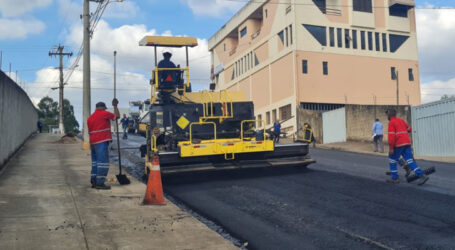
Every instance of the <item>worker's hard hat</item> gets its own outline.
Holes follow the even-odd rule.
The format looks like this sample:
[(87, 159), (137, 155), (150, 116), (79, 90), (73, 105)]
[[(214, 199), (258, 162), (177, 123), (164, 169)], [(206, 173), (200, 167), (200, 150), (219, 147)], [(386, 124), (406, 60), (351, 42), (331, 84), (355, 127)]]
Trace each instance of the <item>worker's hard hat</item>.
[(172, 55), (173, 54), (167, 51), (163, 53), (163, 56), (166, 57), (171, 57)]

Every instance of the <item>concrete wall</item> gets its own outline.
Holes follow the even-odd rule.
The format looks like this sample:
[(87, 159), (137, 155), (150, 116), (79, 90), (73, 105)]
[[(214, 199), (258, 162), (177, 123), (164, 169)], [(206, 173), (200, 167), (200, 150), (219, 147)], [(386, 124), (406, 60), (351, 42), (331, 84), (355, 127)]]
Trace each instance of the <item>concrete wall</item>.
[(0, 70), (0, 150), (0, 169), (6, 161), (25, 141), (31, 134), (37, 130), (38, 113), (27, 94), (13, 81), (5, 74)]
[(303, 138), (303, 127), (305, 122), (309, 123), (313, 129), (313, 133), (317, 143), (321, 142), (323, 137), (322, 130), (322, 113), (320, 112), (314, 111), (298, 108), (297, 111), (297, 133), (299, 138)]
[[(388, 126), (388, 121), (386, 116), (385, 111), (390, 108), (396, 108), (396, 106), (390, 106), (358, 105), (346, 105), (346, 135), (348, 141), (371, 141), (372, 131), (372, 126), (376, 118), (380, 120), (384, 126), (384, 133), (385, 137), (384, 140), (388, 140), (386, 135)], [(411, 124), (411, 114), (409, 106), (400, 106), (397, 110), (397, 116), (405, 120), (409, 124)]]

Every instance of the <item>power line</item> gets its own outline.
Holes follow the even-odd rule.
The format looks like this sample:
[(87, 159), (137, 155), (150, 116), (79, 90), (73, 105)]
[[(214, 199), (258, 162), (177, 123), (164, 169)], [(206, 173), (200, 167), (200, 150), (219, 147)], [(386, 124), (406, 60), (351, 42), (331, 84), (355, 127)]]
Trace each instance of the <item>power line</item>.
[[(244, 4), (251, 3), (255, 3), (262, 4), (266, 3), (273, 4), (296, 5), (305, 6), (316, 6), (315, 4), (301, 3), (292, 3), (278, 2), (263, 0), (264, 1), (254, 0), (225, 0), (223, 1), (233, 2), (246, 3)], [(443, 9), (451, 10), (455, 9), (455, 7), (445, 7), (425, 6), (415, 6), (414, 8), (418, 9), (439, 10), (445, 10)], [(353, 7), (355, 6), (351, 5), (326, 4), (327, 7)], [(372, 6), (372, 8), (378, 8), (376, 9), (383, 8), (390, 8), (387, 6)]]

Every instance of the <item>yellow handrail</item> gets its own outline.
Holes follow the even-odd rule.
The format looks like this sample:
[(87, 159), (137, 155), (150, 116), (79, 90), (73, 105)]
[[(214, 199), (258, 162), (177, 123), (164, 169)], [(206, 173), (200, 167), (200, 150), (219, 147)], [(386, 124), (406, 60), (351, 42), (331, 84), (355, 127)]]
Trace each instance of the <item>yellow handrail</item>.
[(214, 128), (214, 140), (218, 139), (217, 138), (216, 127), (216, 123), (212, 122), (193, 122), (190, 124), (189, 135), (189, 140), (192, 145), (192, 126), (195, 125), (199, 125), (212, 124)]
[[(254, 122), (254, 123), (258, 122), (258, 121), (262, 123), (264, 121), (262, 120), (243, 120), (241, 123), (241, 134), (240, 138), (243, 142), (244, 137), (242, 136), (244, 135), (243, 131), (244, 123), (250, 123)], [(265, 134), (266, 136), (266, 132), (265, 125), (263, 129), (264, 133), (264, 140), (266, 139)]]
[(189, 67), (181, 68), (161, 68), (155, 67), (154, 74), (155, 72), (155, 85), (158, 90), (159, 85), (158, 72), (161, 71), (186, 71), (186, 81), (185, 88), (183, 89), (178, 89), (185, 91), (187, 87), (188, 88), (189, 88), (190, 82)]

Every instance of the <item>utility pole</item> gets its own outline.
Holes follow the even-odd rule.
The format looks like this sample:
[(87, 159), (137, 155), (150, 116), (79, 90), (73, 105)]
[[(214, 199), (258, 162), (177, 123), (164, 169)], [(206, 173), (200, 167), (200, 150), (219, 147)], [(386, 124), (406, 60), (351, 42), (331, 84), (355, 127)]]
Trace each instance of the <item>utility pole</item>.
[(70, 57), (73, 53), (72, 52), (68, 53), (64, 53), (63, 51), (64, 47), (59, 45), (54, 51), (49, 52), (49, 56), (59, 56), (59, 69), (60, 73), (59, 92), (59, 129), (61, 134), (65, 134), (64, 125), (63, 107), (64, 105), (64, 88), (63, 67), (63, 57), (66, 56)]
[(91, 99), (90, 66), (90, 9), (89, 11), (90, 0), (84, 0), (83, 11), (83, 122), (83, 148), (88, 150), (90, 147), (88, 129), (87, 124), (87, 120), (90, 115), (91, 111)]
[(374, 117), (377, 118), (377, 99), (376, 95), (373, 95), (374, 105)]
[(2, 71), (2, 51), (0, 51), (0, 71)]

